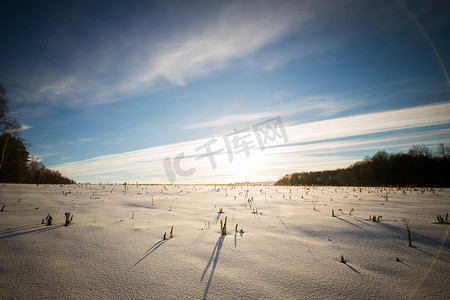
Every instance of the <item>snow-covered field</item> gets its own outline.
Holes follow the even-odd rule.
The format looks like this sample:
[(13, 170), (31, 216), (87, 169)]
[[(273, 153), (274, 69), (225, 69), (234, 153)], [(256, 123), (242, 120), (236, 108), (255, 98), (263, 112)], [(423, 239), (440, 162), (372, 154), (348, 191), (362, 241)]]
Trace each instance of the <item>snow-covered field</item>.
[[(313, 187), (162, 185), (128, 185), (126, 192), (123, 185), (36, 186), (7, 184), (0, 187), (0, 208), (5, 205), (0, 215), (0, 299), (162, 299), (166, 298), (189, 299), (422, 299), (448, 299), (450, 292), (450, 259), (449, 224), (435, 224), (436, 215), (450, 213), (450, 190)], [(408, 236), (403, 220), (405, 216), (409, 222), (413, 247), (408, 247)], [(64, 212), (74, 213), (73, 223), (64, 227)], [(40, 224), (49, 212), (53, 217), (53, 225)], [(227, 235), (221, 235), (220, 225), (227, 217)], [(379, 222), (369, 221), (369, 215), (383, 216)], [(173, 238), (168, 237), (173, 225)], [(162, 239), (166, 231), (168, 240)], [(342, 255), (346, 263), (339, 262)], [(330, 216), (333, 208), (336, 217)]]

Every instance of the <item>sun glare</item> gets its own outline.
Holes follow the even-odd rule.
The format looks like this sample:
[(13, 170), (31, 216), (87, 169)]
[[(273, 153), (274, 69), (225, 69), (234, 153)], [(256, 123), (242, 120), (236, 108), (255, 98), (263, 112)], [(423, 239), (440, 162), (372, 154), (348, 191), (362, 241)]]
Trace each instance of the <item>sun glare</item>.
[(236, 181), (240, 182), (247, 181), (254, 181), (255, 179), (264, 175), (262, 173), (267, 163), (266, 158), (263, 153), (258, 152), (254, 150), (247, 158), (244, 154), (240, 155), (236, 155), (233, 159), (233, 162), (228, 164), (223, 170), (228, 174)]

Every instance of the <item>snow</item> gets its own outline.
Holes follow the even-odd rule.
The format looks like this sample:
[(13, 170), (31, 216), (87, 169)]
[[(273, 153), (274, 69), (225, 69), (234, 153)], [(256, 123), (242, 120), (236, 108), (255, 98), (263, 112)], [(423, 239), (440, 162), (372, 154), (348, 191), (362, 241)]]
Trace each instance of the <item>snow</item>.
[[(0, 215), (0, 299), (49, 298), (78, 299), (279, 299), (447, 299), (450, 292), (450, 245), (448, 233), (450, 225), (435, 223), (436, 215), (450, 213), (450, 189), (322, 187), (302, 187), (191, 185), (128, 185), (126, 192), (123, 185), (86, 185), (58, 186), (9, 184), (0, 186), (0, 207), (6, 205)], [(407, 232), (403, 220), (405, 216), (409, 222), (413, 247), (408, 247)], [(74, 214), (73, 222), (66, 228), (64, 214), (67, 210)], [(220, 235), (220, 220), (224, 221), (227, 216), (227, 236)], [(53, 217), (53, 225), (40, 224), (49, 212)], [(369, 221), (369, 215), (382, 215), (379, 222)], [(173, 238), (162, 240), (164, 233), (168, 235), (173, 225)], [(244, 233), (234, 233), (236, 223)], [(339, 262), (342, 254), (346, 263)], [(330, 216), (333, 208), (336, 217)]]

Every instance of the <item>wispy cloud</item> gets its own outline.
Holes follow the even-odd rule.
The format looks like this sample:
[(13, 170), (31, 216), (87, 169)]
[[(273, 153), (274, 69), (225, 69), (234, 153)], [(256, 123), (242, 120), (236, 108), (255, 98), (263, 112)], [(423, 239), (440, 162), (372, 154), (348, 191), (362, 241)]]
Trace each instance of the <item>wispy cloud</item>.
[(333, 119), (314, 122), (292, 126), (289, 130), (291, 142), (296, 143), (307, 142), (346, 137), (396, 130), (450, 123), (450, 103), (446, 103), (429, 105), (410, 108), (358, 115)]
[(49, 157), (56, 156), (54, 155), (59, 155), (59, 153), (55, 152), (42, 152), (38, 153), (32, 156), (35, 157), (39, 158), (39, 161), (41, 161)]
[(335, 95), (318, 95), (303, 97), (296, 97), (290, 96), (290, 103), (282, 103), (280, 97), (281, 97), (278, 93), (274, 95), (277, 106), (268, 106), (267, 108), (261, 109), (255, 112), (231, 114), (217, 117), (213, 117), (207, 120), (186, 125), (182, 128), (187, 129), (216, 128), (221, 128), (225, 129), (242, 124), (250, 125), (278, 115), (285, 117), (296, 115), (311, 113), (314, 113), (315, 117), (318, 118), (330, 117), (340, 112), (347, 110), (351, 105), (349, 101), (342, 101)]
[[(418, 107), (330, 119), (285, 127), (289, 138), (289, 144), (285, 144), (283, 140), (276, 141), (277, 147), (268, 148), (263, 152), (255, 149), (248, 158), (242, 153), (238, 155), (233, 163), (229, 163), (227, 153), (223, 152), (217, 155), (217, 169), (212, 168), (207, 158), (198, 159), (203, 152), (195, 150), (211, 140), (206, 139), (161, 146), (135, 151), (92, 158), (87, 160), (56, 165), (52, 167), (77, 180), (94, 180), (98, 176), (112, 176), (111, 181), (134, 180), (152, 182), (168, 182), (162, 162), (167, 157), (173, 158), (184, 151), (183, 169), (196, 168), (196, 173), (190, 177), (176, 179), (182, 182), (211, 182), (218, 181), (227, 182), (238, 181), (246, 176), (248, 180), (260, 180), (271, 177), (273, 181), (279, 176), (292, 171), (313, 170), (328, 168), (343, 167), (361, 158), (347, 155), (338, 155), (339, 152), (373, 149), (380, 150), (380, 147), (396, 148), (409, 147), (412, 143), (431, 144), (441, 142), (450, 142), (448, 137), (449, 129), (426, 131), (426, 126), (450, 124), (450, 103), (443, 103)], [(389, 133), (385, 136), (368, 139), (362, 136), (378, 133)], [(397, 131), (416, 128), (415, 131), (407, 133)], [(222, 137), (216, 137), (218, 141)]]
[[(173, 34), (145, 36), (149, 29), (118, 37), (110, 43), (106, 44), (107, 48), (94, 49), (95, 55), (86, 53), (84, 57), (80, 55), (89, 49), (69, 50), (76, 54), (77, 64), (70, 68), (71, 72), (61, 71), (50, 65), (43, 65), (39, 78), (30, 79), (29, 84), (34, 86), (34, 96), (25, 99), (34, 99), (38, 101), (44, 99), (48, 102), (60, 102), (73, 105), (106, 103), (119, 100), (124, 97), (162, 86), (166, 83), (173, 85), (182, 86), (193, 80), (211, 75), (228, 67), (237, 60), (247, 58), (268, 45), (278, 41), (298, 29), (300, 25), (311, 19), (311, 11), (306, 4), (289, 1), (281, 1), (275, 5), (270, 1), (243, 2), (235, 1), (220, 7), (216, 17), (199, 19), (188, 27)], [(288, 56), (283, 51), (283, 61), (295, 56), (294, 51)], [(274, 65), (271, 59), (267, 59), (259, 65), (264, 68), (263, 64)], [(68, 40), (67, 44), (78, 48), (76, 41)], [(160, 28), (165, 25), (157, 23)]]
[[(230, 67), (238, 65), (242, 69), (248, 68), (262, 70), (271, 70), (292, 60), (330, 49), (341, 43), (341, 37), (335, 36), (325, 39), (302, 37), (296, 43), (271, 47), (291, 35), (318, 29), (317, 36), (327, 23), (332, 22), (328, 17), (337, 9), (342, 15), (345, 11), (342, 7), (350, 5), (346, 2), (337, 4), (307, 1), (228, 1), (211, 12), (200, 13), (184, 28), (180, 28), (174, 33), (162, 29), (170, 26), (159, 19), (155, 19), (154, 24), (142, 10), (136, 17), (144, 20), (145, 26), (140, 25), (129, 32), (118, 32), (116, 36), (107, 43), (97, 45), (93, 48), (67, 36), (57, 36), (68, 48), (60, 45), (54, 49), (60, 60), (68, 61), (69, 66), (61, 70), (49, 61), (39, 61), (39, 76), (29, 74), (25, 71), (19, 76), (27, 78), (28, 86), (14, 91), (23, 102), (37, 102), (44, 101), (49, 104), (61, 104), (75, 106), (109, 103), (122, 100), (127, 97), (149, 92), (169, 86), (184, 86), (198, 79), (216, 75)], [(193, 10), (189, 6), (185, 10)]]
[(11, 133), (15, 133), (19, 132), (33, 128), (32, 126), (24, 125), (20, 125), (20, 127), (11, 129), (8, 129), (7, 132)]
[(239, 122), (255, 122), (272, 117), (274, 114), (270, 112), (264, 111), (266, 112), (259, 112), (244, 114), (238, 114), (228, 115), (198, 123), (187, 125), (183, 128), (188, 129), (213, 128), (216, 127), (224, 127), (232, 125), (236, 125)]
[(33, 128), (32, 126), (26, 125), (24, 124), (23, 126), (22, 124), (20, 130), (22, 131)]
[(303, 17), (292, 11), (292, 6), (285, 3), (278, 5), (268, 5), (269, 3), (254, 2), (250, 3), (238, 2), (229, 6), (220, 14), (215, 23), (203, 28), (201, 32), (193, 32), (185, 34), (181, 37), (177, 37), (177, 43), (169, 42), (156, 54), (149, 58), (150, 63), (138, 75), (137, 80), (138, 84), (152, 85), (157, 78), (163, 78), (177, 85), (185, 85), (188, 80), (204, 76), (225, 67), (234, 59), (244, 57), (273, 42), (279, 40), (292, 31)]
[(52, 149), (52, 146), (50, 145), (43, 144), (39, 144), (38, 143), (37, 148), (47, 150)]
[(95, 138), (80, 138), (78, 141), (83, 143), (95, 140)]

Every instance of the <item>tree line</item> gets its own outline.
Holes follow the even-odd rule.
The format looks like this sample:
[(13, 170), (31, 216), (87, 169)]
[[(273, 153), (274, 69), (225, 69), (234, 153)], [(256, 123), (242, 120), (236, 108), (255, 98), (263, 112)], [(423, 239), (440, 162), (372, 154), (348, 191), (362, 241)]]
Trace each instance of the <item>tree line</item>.
[(450, 187), (450, 145), (439, 144), (434, 152), (424, 145), (413, 145), (407, 153), (394, 153), (390, 154), (385, 151), (379, 151), (371, 157), (367, 157), (343, 169), (330, 170), (313, 172), (296, 172), (291, 174), (287, 174), (278, 180), (274, 185), (301, 185), (346, 186), (407, 186)]
[(1, 132), (0, 139), (0, 182), (5, 183), (22, 183), (45, 184), (69, 184), (76, 183), (72, 180), (63, 176), (57, 171), (48, 169), (34, 157), (30, 157), (30, 155), (26, 148), (26, 143), (20, 135), (21, 130), (21, 126), (17, 120), (10, 115), (9, 110), (9, 101), (4, 87), (0, 83), (0, 128)]

